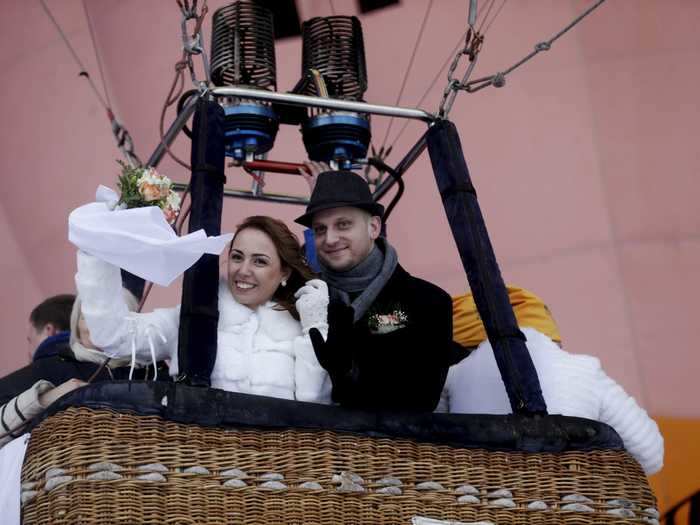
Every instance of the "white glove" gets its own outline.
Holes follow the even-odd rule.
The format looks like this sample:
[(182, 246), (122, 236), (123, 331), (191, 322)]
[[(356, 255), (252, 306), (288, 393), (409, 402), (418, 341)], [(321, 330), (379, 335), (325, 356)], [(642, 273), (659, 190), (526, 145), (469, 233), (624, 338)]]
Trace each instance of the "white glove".
[(319, 279), (314, 279), (309, 281), (294, 294), (296, 300), (296, 308), (299, 314), (303, 331), (306, 333), (312, 328), (327, 329), (327, 313), (329, 301), (328, 290), (326, 283)]

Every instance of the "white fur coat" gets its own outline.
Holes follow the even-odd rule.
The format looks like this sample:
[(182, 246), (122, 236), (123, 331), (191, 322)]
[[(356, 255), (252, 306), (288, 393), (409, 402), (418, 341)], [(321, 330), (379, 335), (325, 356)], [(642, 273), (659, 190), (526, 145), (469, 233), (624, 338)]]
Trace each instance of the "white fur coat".
[[(274, 309), (275, 303), (269, 302), (253, 310), (236, 302), (226, 282), (222, 281), (219, 288), (219, 306), (218, 343), (217, 356), (211, 377), (212, 387), (230, 391), (321, 403), (330, 403), (331, 383), (327, 373), (318, 362), (307, 334), (310, 327), (303, 327), (287, 311)], [(129, 312), (121, 293), (121, 276), (118, 268), (82, 252), (78, 252), (78, 271), (75, 278), (78, 291), (82, 301), (82, 311), (90, 330), (93, 343), (111, 357), (131, 357), (132, 346), (138, 363), (148, 363), (154, 360), (170, 360), (170, 375), (178, 374), (177, 354), (180, 308), (157, 309), (150, 313), (138, 314)], [(326, 337), (327, 327), (324, 323), (317, 327)]]

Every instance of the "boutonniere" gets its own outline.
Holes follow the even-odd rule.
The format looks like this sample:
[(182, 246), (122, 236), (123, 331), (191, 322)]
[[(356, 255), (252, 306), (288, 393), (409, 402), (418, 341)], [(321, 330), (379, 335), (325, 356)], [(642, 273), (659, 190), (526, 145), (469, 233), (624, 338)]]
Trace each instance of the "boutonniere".
[(381, 334), (386, 334), (402, 328), (406, 326), (408, 322), (408, 316), (402, 309), (397, 307), (386, 313), (380, 313), (376, 312), (370, 315), (368, 321), (369, 327), (372, 333)]

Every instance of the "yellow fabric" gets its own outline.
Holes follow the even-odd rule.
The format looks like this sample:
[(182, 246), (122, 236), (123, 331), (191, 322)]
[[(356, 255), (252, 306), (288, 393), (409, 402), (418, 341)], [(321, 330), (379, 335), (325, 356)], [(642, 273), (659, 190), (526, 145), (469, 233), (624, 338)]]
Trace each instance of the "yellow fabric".
[[(698, 481), (698, 472), (700, 468), (700, 449), (697, 445), (700, 440), (700, 419), (680, 418), (654, 415), (653, 418), (657, 423), (664, 439), (665, 452), (663, 469), (650, 477), (650, 484), (658, 500), (658, 508), (663, 513), (671, 507), (692, 494), (700, 488)], [(676, 523), (691, 523), (688, 519), (688, 504), (676, 516)]]
[[(533, 328), (546, 335), (554, 341), (561, 344), (561, 338), (556, 324), (548, 308), (540, 298), (528, 290), (514, 286), (507, 286), (509, 297), (519, 326)], [(453, 339), (463, 346), (470, 347), (477, 346), (487, 338), (483, 324), (477, 310), (472, 294), (465, 294), (452, 298), (453, 304)]]

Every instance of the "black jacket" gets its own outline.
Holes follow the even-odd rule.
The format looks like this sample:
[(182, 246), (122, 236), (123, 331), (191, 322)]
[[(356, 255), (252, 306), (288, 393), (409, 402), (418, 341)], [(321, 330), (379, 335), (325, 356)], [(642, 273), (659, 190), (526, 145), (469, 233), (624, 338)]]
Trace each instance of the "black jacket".
[[(95, 363), (83, 362), (77, 360), (70, 349), (66, 348), (56, 355), (39, 359), (20, 369), (15, 371), (0, 379), (0, 406), (28, 389), (39, 380), (48, 380), (56, 386), (70, 379), (75, 378), (86, 381), (98, 370), (99, 366)], [(108, 369), (104, 367), (94, 379), (93, 382), (128, 379), (130, 367), (126, 366), (118, 368)], [(152, 379), (154, 369), (150, 368), (138, 368), (134, 370), (134, 379)], [(158, 366), (158, 374), (159, 380), (169, 380), (167, 365), (161, 362)]]
[[(345, 352), (351, 355), (350, 369), (328, 370), (333, 383), (333, 400), (344, 406), (372, 410), (432, 411), (437, 406), (446, 377), (452, 345), (452, 300), (445, 291), (426, 281), (413, 277), (399, 265), (367, 312), (353, 326), (350, 332), (336, 348), (328, 348), (328, 352)], [(335, 329), (330, 318), (329, 341), (335, 345), (331, 332)]]

